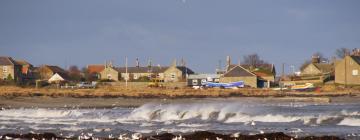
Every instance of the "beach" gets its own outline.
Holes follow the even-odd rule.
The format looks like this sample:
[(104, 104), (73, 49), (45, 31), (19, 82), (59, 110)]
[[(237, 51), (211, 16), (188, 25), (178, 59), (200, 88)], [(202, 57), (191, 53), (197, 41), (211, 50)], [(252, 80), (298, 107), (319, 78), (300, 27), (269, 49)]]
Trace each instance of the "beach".
[(130, 137), (134, 134), (141, 134), (142, 139), (153, 139), (166, 140), (181, 136), (187, 139), (216, 139), (216, 137), (224, 139), (235, 139), (232, 135), (237, 135), (239, 139), (292, 139), (326, 139), (358, 139), (360, 135), (358, 128), (360, 124), (359, 105), (360, 96), (355, 92), (288, 92), (272, 91), (264, 89), (202, 89), (178, 88), (159, 89), (155, 88), (136, 88), (122, 89), (110, 87), (93, 89), (59, 89), (8, 87), (0, 87), (0, 126), (1, 130), (0, 135), (16, 138), (56, 138), (60, 139), (85, 137), (89, 138), (90, 133), (94, 138), (107, 139), (111, 136), (115, 139), (121, 135)]

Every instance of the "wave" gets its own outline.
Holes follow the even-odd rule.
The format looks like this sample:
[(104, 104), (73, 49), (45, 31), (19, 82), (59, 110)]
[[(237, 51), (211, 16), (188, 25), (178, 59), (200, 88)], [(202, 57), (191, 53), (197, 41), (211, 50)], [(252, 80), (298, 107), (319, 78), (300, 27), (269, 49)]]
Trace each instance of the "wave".
[(353, 112), (346, 110), (342, 110), (341, 113), (342, 115), (349, 116), (360, 116), (360, 112), (358, 111), (351, 111)]
[(360, 119), (352, 118), (344, 118), (338, 125), (353, 126), (360, 126)]
[(47, 109), (40, 108), (38, 109), (16, 109), (0, 110), (1, 117), (2, 116), (9, 117), (13, 117), (17, 118), (19, 117), (38, 118), (50, 118), (69, 117), (78, 117), (82, 115), (83, 113), (78, 110), (65, 110)]
[(354, 112), (344, 110), (337, 112), (320, 112), (316, 114), (297, 113), (289, 114), (285, 113), (281, 113), (276, 114), (276, 112), (272, 113), (269, 111), (259, 109), (247, 108), (250, 106), (243, 106), (243, 104), (229, 103), (219, 103), (205, 104), (193, 103), (191, 104), (147, 104), (135, 109), (131, 112), (127, 118), (127, 120), (140, 121), (138, 120), (146, 121), (165, 122), (182, 121), (195, 119), (205, 121), (215, 121), (229, 124), (232, 123), (243, 123), (247, 124), (253, 121), (257, 122), (276, 123), (303, 122), (301, 124), (308, 125), (335, 125), (340, 123), (344, 123), (349, 117), (354, 116), (360, 115), (358, 111), (352, 111)]

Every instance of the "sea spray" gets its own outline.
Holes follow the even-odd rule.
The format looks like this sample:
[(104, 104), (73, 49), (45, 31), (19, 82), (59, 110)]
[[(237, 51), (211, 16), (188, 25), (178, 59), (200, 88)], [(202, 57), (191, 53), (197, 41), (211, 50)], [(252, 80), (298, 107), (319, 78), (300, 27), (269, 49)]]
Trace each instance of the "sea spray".
[[(113, 108), (77, 109), (79, 108), (25, 108), (0, 110), (0, 122), (2, 129), (0, 134), (10, 133), (15, 130), (24, 133), (31, 131), (39, 132), (50, 131), (54, 131), (66, 135), (72, 134), (77, 135), (81, 132), (90, 132), (98, 136), (107, 136), (111, 134), (135, 132), (149, 133), (176, 132), (191, 132), (199, 130), (232, 133), (239, 132), (247, 134), (251, 133), (256, 134), (262, 131), (269, 132), (276, 132), (295, 133), (294, 129), (302, 131), (296, 131), (296, 135), (315, 134), (325, 134), (330, 133), (338, 135), (345, 135), (348, 133), (355, 133), (358, 131), (359, 121), (360, 104), (356, 103), (346, 104), (323, 104), (319, 105), (315, 103), (271, 102), (266, 102), (258, 103), (254, 101), (238, 102), (231, 101), (231, 102), (218, 101), (203, 99), (207, 102), (181, 103), (168, 103), (166, 104), (154, 103), (145, 104), (136, 108), (119, 107)], [(256, 125), (250, 125), (252, 121)]]

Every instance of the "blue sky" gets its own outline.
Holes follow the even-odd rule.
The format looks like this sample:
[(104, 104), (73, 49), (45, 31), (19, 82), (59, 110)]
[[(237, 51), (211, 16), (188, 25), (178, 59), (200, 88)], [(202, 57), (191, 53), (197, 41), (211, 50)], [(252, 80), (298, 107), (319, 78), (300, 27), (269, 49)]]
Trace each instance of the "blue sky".
[(344, 47), (351, 48), (359, 47), (360, 41), (360, 0), (318, 0), (314, 1), (306, 0), (201, 0), (68, 0), (1, 0), (0, 5), (0, 55), (10, 56), (21, 59), (26, 59), (35, 65), (44, 64), (54, 64), (62, 67), (72, 65), (84, 66), (90, 64), (103, 63), (107, 60), (111, 60), (117, 65), (124, 65), (125, 56), (128, 56), (130, 65), (135, 65), (135, 58), (139, 57), (141, 64), (145, 64), (147, 59), (151, 58), (154, 64), (169, 65), (173, 59), (185, 59), (188, 66), (197, 72), (214, 72), (219, 60), (225, 61), (225, 57), (229, 55), (235, 61), (247, 54), (257, 53), (265, 60), (276, 65), (279, 73), (282, 63), (286, 63), (286, 71), (292, 65), (298, 66), (306, 59), (310, 58), (314, 52), (320, 52), (329, 57), (334, 56), (336, 48)]

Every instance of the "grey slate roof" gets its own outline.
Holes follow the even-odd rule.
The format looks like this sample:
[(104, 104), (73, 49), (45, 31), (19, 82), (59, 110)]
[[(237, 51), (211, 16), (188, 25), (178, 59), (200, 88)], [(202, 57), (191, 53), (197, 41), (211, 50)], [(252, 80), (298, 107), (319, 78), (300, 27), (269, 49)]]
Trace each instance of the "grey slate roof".
[(332, 64), (324, 63), (315, 63), (314, 66), (318, 68), (321, 72), (326, 73), (328, 73), (334, 71), (334, 66)]
[(237, 77), (252, 76), (256, 76), (256, 75), (250, 72), (244, 68), (240, 66), (236, 66), (234, 67), (224, 74), (224, 77)]
[(182, 66), (177, 66), (176, 68), (180, 70), (180, 72), (181, 70), (183, 74), (193, 74), (194, 72), (190, 69), (188, 67)]
[(63, 69), (57, 66), (46, 65), (46, 67), (48, 67), (51, 71), (55, 73), (60, 73), (58, 74), (62, 73), (66, 73), (68, 72)]
[(17, 65), (17, 63), (10, 57), (8, 57), (0, 56), (0, 65)]
[(360, 56), (351, 56), (351, 57), (354, 61), (360, 65)]
[(31, 64), (25, 60), (15, 60), (16, 63), (23, 66), (28, 65), (32, 66), (32, 64)]
[[(159, 67), (155, 66), (153, 67), (128, 67), (127, 70), (128, 73), (162, 73), (169, 67)], [(117, 67), (115, 68), (114, 69), (121, 73), (126, 73), (126, 67)]]
[[(275, 69), (273, 64), (258, 64), (260, 65), (256, 65), (255, 68), (258, 68), (262, 70), (263, 72), (266, 71), (266, 73), (270, 73), (275, 74)], [(240, 66), (248, 70), (251, 70), (251, 65), (241, 64)], [(228, 67), (227, 71), (228, 71), (237, 66), (239, 65), (232, 64)]]

